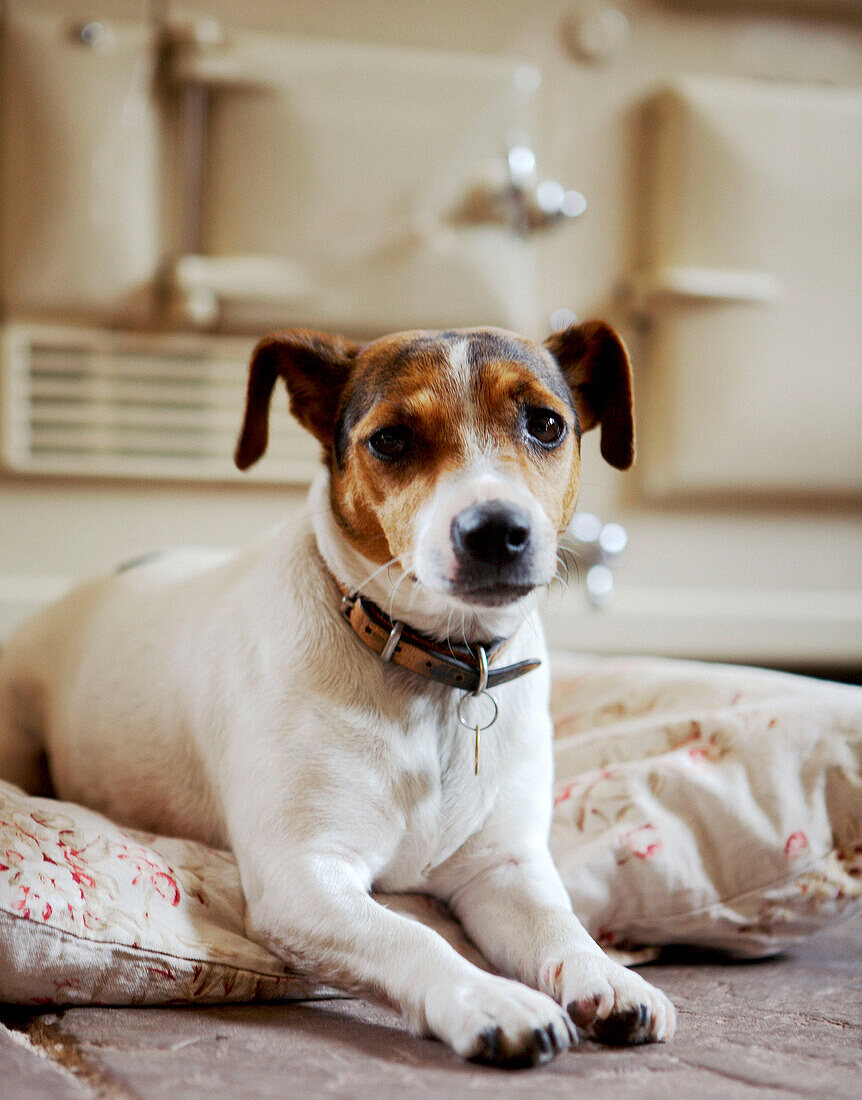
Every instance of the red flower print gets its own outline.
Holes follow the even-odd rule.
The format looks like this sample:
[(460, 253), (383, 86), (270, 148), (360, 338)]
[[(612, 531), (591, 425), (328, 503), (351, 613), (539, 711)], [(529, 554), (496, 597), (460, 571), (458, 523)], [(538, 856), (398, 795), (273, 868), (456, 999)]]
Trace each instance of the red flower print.
[(558, 788), (554, 800), (554, 809), (571, 797), (573, 792), (579, 786), (581, 781), (579, 779), (575, 779)]
[(643, 860), (649, 859), (662, 849), (663, 842), (655, 826), (650, 823), (630, 831), (624, 835), (623, 841), (636, 857)]
[(169, 965), (167, 964), (163, 967), (151, 966), (147, 967), (148, 972), (161, 976), (171, 981), (177, 981), (177, 978), (172, 971)]
[(180, 891), (174, 878), (170, 875), (164, 872), (158, 872), (150, 877), (150, 882), (162, 898), (170, 902), (171, 906), (178, 906), (180, 899)]
[(29, 897), (31, 886), (22, 884), (18, 888), (21, 892), (21, 897), (13, 903), (13, 908), (21, 912), (22, 916), (27, 919), (30, 919)]
[(795, 859), (808, 849), (809, 845), (808, 839), (805, 833), (801, 831), (796, 831), (789, 836), (785, 844), (784, 851), (787, 859)]

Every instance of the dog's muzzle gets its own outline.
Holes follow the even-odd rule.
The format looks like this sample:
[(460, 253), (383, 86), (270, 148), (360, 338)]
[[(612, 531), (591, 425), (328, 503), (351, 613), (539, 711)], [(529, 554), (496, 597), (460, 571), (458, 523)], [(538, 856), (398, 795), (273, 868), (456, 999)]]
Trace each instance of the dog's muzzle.
[(482, 602), (502, 603), (526, 595), (535, 585), (532, 575), (533, 553), (532, 525), (529, 515), (517, 505), (503, 501), (486, 501), (472, 504), (456, 515), (451, 524), (450, 535), (457, 565), (454, 587), (458, 594)]

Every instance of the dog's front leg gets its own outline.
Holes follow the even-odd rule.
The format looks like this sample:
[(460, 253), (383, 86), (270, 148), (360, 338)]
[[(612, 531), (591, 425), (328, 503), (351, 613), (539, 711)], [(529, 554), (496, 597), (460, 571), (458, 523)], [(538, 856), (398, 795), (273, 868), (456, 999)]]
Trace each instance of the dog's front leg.
[(609, 959), (583, 927), (572, 911), (571, 902), (545, 846), (484, 858), (481, 865), (460, 867), (460, 882), (447, 899), (475, 943), (497, 968), (551, 995), (566, 1008), (574, 1021), (597, 1040), (612, 1043), (638, 1043), (670, 1039), (675, 1029), (675, 1010), (667, 997), (638, 974)]
[[(307, 850), (269, 861), (268, 866), (240, 857), (247, 902), (249, 933), (301, 972), (338, 987), (375, 995), (400, 1008), (416, 1030), (442, 1039), (464, 1057), (510, 1066), (542, 1063), (570, 1046), (577, 1036), (568, 1017), (552, 999), (517, 982), (486, 973), (459, 956), (444, 939), (430, 929), (384, 908), (369, 896), (368, 872), (356, 859), (346, 855)], [(285, 848), (276, 838), (259, 837), (259, 850), (273, 852)]]

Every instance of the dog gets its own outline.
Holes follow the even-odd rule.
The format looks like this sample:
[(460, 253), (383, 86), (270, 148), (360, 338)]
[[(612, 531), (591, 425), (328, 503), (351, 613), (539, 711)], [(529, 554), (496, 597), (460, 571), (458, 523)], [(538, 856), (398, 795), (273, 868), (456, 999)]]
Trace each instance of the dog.
[[(535, 605), (557, 571), (558, 539), (571, 519), (578, 494), (581, 432), (600, 426), (602, 456), (620, 470), (635, 459), (631, 365), (621, 339), (606, 323), (594, 322), (556, 332), (543, 345), (496, 328), (398, 333), (363, 345), (310, 330), (287, 330), (264, 338), (253, 352), (236, 464), (245, 470), (264, 454), (275, 383), (285, 381), (292, 413), (321, 443), (322, 461), (302, 524), (291, 521), (239, 554), (177, 552), (144, 560), (85, 586), (37, 616), (5, 647), (0, 664), (0, 774), (33, 790), (41, 783), (40, 752), (47, 751), (53, 788), (63, 798), (86, 803), (121, 823), (231, 848), (240, 867), (248, 934), (304, 975), (396, 1005), (416, 1031), (441, 1039), (465, 1058), (511, 1067), (542, 1063), (576, 1043), (579, 1028), (602, 1042), (633, 1043), (667, 1040), (675, 1030), (675, 1010), (664, 994), (605, 955), (580, 924), (547, 849), (551, 810), (552, 746), (547, 658)], [(498, 973), (475, 968), (432, 930), (375, 902), (371, 887), (388, 892), (422, 892), (446, 903)]]

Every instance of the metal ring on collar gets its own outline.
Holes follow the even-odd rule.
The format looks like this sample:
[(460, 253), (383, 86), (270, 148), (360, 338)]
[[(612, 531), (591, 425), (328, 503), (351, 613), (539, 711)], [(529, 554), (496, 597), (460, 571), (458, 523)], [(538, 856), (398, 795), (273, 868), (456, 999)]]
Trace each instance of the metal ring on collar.
[(477, 648), (478, 652), (479, 674), (479, 682), (474, 693), (477, 697), (486, 692), (489, 671), (487, 655), (485, 650), (480, 644)]
[[(497, 721), (499, 710), (497, 702), (495, 698), (487, 692), (464, 693), (457, 704), (457, 716), (460, 724), (466, 728), (473, 730), (478, 729), (480, 732), (488, 729)], [(467, 699), (478, 699), (484, 697), (489, 698), (494, 708), (492, 718), (484, 725), (478, 725), (474, 722), (470, 722), (466, 721), (463, 715), (462, 710), (463, 705)]]

